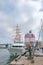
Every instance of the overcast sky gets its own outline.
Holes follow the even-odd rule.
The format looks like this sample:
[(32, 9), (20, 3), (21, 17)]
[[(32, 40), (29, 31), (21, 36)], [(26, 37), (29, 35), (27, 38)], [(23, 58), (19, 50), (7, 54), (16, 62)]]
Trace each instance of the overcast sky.
[(12, 43), (13, 41), (13, 40), (15, 33), (15, 26), (18, 24), (21, 30), (20, 30), (22, 33), (23, 36), (24, 34), (29, 32), (30, 28), (35, 35), (37, 39), (38, 38), (39, 30), (40, 30), (40, 26), (41, 20), (40, 22), (42, 14), (39, 13), (43, 12), (43, 0), (0, 0), (0, 43)]

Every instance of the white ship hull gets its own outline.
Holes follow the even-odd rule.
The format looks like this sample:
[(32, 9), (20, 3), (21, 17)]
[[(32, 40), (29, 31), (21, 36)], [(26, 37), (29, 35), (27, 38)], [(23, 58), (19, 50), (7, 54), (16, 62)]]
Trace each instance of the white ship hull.
[(15, 55), (15, 54), (19, 55), (23, 54), (25, 51), (25, 49), (21, 47), (22, 48), (16, 47), (11, 47), (13, 48), (8, 48), (9, 51), (12, 56), (12, 54)]
[(13, 55), (17, 54), (18, 55), (23, 55), (21, 54), (25, 53), (25, 49), (23, 44), (17, 44), (19, 45), (16, 44), (10, 47), (8, 47), (8, 49), (11, 55), (13, 54)]

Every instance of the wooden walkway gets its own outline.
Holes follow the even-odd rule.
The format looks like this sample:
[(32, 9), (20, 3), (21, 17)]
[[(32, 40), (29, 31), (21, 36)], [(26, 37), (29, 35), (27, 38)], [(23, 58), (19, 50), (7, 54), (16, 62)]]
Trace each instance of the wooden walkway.
[(13, 60), (10, 64), (11, 65), (43, 65), (43, 57), (38, 57), (40, 56), (36, 57), (35, 55), (34, 59), (34, 63), (31, 63), (32, 60), (27, 60), (28, 54), (28, 53), (25, 55), (20, 57), (17, 61)]

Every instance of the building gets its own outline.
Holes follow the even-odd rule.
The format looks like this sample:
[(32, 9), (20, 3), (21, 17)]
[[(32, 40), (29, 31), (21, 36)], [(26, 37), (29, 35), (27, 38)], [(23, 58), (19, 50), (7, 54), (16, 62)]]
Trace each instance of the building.
[(35, 36), (30, 30), (29, 33), (25, 34), (25, 46), (30, 45), (30, 44), (34, 45), (35, 41)]

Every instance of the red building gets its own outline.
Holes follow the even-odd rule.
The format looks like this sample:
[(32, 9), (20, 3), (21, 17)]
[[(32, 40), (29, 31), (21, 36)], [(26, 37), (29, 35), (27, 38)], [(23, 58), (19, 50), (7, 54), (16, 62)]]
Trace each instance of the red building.
[(35, 35), (31, 33), (33, 32), (29, 31), (29, 33), (25, 34), (25, 46), (29, 45), (30, 44), (34, 44), (35, 40)]

